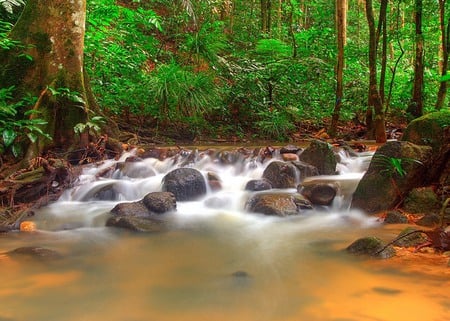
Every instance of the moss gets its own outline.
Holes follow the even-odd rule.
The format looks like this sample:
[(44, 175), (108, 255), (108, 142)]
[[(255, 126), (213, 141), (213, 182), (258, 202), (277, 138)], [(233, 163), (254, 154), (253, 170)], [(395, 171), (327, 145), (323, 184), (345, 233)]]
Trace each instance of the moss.
[(445, 128), (450, 127), (450, 110), (445, 109), (445, 110), (430, 113), (414, 120), (410, 123), (404, 133), (403, 140), (411, 142), (420, 145), (426, 145), (430, 146), (435, 150), (439, 149), (449, 138), (444, 136)]
[(52, 43), (48, 34), (46, 33), (41, 32), (38, 32), (31, 34), (31, 38), (39, 54), (44, 55), (52, 51)]

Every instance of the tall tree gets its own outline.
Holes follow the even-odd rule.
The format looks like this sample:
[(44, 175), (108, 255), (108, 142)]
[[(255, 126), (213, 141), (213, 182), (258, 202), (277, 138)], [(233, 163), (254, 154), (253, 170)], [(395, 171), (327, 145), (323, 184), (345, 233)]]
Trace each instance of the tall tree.
[(412, 98), (407, 110), (413, 117), (420, 117), (423, 113), (423, 97), (424, 75), (424, 39), (422, 31), (422, 22), (423, 4), (423, 0), (415, 0), (414, 12), (415, 22), (415, 53), (414, 74), (414, 78)]
[(336, 20), (337, 40), (337, 58), (335, 71), (336, 77), (336, 93), (334, 110), (331, 123), (330, 133), (333, 137), (336, 132), (341, 110), (343, 95), (343, 74), (345, 59), (344, 49), (346, 41), (346, 32), (347, 0), (335, 0), (335, 16)]
[(8, 65), (8, 72), (10, 76), (3, 80), (9, 85), (14, 84), (21, 95), (31, 94), (40, 97), (33, 108), (40, 113), (39, 117), (47, 121), (44, 131), (53, 137), (53, 141), (39, 140), (29, 148), (27, 158), (33, 158), (49, 147), (66, 149), (86, 144), (88, 138), (86, 133), (79, 135), (75, 133), (74, 129), (77, 124), (86, 123), (89, 119), (92, 109), (96, 107), (83, 67), (83, 59), (86, 0), (75, 0), (71, 1), (57, 0), (42, 1), (36, 0), (28, 0), (23, 12), (10, 34), (11, 38), (20, 41), (27, 46), (26, 54), (32, 57), (32, 62), (22, 59), (18, 53), (7, 53), (1, 58), (2, 62)]
[[(446, 76), (447, 74), (448, 63), (450, 48), (449, 36), (450, 26), (450, 19), (446, 25), (445, 21), (445, 10), (446, 0), (439, 0), (439, 11), (441, 38), (441, 50), (442, 54), (440, 68), (441, 76)], [(444, 106), (447, 90), (447, 81), (441, 81), (440, 84), (436, 103), (435, 107), (438, 111)]]
[(377, 34), (375, 26), (375, 21), (372, 0), (366, 0), (366, 17), (368, 22), (369, 34), (369, 82), (368, 105), (368, 121), (371, 122), (372, 112), (372, 108), (374, 114), (373, 127), (375, 138), (378, 143), (383, 143), (387, 141), (385, 126), (385, 115), (382, 100), (381, 98), (377, 81), (377, 38)]
[(261, 30), (263, 33), (270, 34), (271, 32), (271, 27), (272, 21), (271, 10), (272, 6), (271, 4), (271, 0), (261, 0)]

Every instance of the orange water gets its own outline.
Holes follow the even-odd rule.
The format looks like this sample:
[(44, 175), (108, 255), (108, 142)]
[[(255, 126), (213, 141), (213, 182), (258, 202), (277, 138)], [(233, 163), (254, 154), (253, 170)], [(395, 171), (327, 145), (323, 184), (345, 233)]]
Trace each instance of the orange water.
[[(65, 255), (61, 260), (45, 263), (2, 256), (0, 260), (0, 320), (23, 321), (39, 320), (72, 321), (167, 321), (223, 321), (237, 320), (248, 321), (345, 321), (355, 320), (398, 321), (447, 321), (450, 315), (450, 268), (445, 267), (449, 258), (436, 255), (426, 256), (420, 261), (406, 250), (397, 259), (378, 261), (351, 257), (341, 250), (357, 237), (368, 234), (388, 238), (395, 232), (382, 227), (360, 228), (353, 225), (306, 231), (292, 227), (301, 221), (282, 222), (276, 221), (250, 228), (237, 221), (222, 221), (211, 224), (159, 234), (137, 234), (101, 228), (82, 231), (24, 233), (1, 237), (0, 247), (2, 251), (25, 245), (43, 246), (56, 249)], [(248, 276), (232, 276), (235, 271), (245, 271)]]

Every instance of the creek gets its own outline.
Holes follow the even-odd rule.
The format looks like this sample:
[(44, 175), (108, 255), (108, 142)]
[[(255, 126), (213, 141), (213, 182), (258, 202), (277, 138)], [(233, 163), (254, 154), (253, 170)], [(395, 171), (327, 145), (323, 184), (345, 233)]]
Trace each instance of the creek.
[[(37, 246), (55, 250), (62, 254), (62, 259), (45, 262), (23, 258), (0, 257), (0, 320), (9, 321), (201, 321), (298, 321), (302, 320), (315, 321), (402, 321), (445, 321), (450, 314), (449, 275), (420, 273), (420, 268), (406, 267), (349, 255), (343, 250), (358, 237), (373, 235), (387, 241), (393, 239), (404, 226), (385, 226), (375, 218), (349, 208), (351, 195), (370, 161), (370, 153), (355, 158), (342, 153), (338, 167), (340, 175), (323, 177), (324, 181), (335, 180), (345, 187), (332, 206), (319, 208), (297, 216), (279, 218), (244, 212), (243, 207), (250, 192), (243, 190), (249, 179), (260, 178), (269, 161), (260, 162), (247, 158), (230, 165), (218, 162), (216, 158), (205, 155), (189, 165), (204, 173), (213, 172), (221, 178), (222, 190), (208, 192), (204, 198), (188, 202), (177, 202), (177, 210), (173, 215), (174, 229), (160, 233), (139, 233), (104, 226), (110, 210), (119, 202), (140, 200), (147, 193), (160, 190), (162, 177), (172, 169), (180, 166), (182, 160), (168, 159), (161, 161), (151, 158), (135, 163), (127, 163), (127, 175), (117, 172), (110, 178), (99, 178), (97, 174), (114, 165), (116, 161), (109, 160), (100, 165), (85, 167), (77, 186), (67, 192), (56, 202), (38, 210), (33, 218), (37, 227), (36, 232), (0, 234), (0, 253), (24, 246)], [(119, 161), (123, 161), (131, 154), (124, 154)]]

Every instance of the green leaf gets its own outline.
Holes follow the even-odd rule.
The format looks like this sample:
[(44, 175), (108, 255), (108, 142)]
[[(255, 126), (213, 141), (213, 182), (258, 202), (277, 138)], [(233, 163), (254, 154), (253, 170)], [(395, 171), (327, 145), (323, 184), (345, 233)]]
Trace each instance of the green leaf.
[(23, 151), (21, 146), (18, 144), (14, 144), (11, 149), (12, 153), (13, 153), (14, 157), (19, 158), (17, 157), (21, 156)]
[(37, 141), (38, 137), (37, 135), (32, 132), (28, 132), (30, 133), (27, 133), (27, 136), (32, 143), (35, 143)]
[(444, 75), (440, 78), (440, 82), (442, 82), (449, 81), (450, 79), (450, 74), (446, 74)]
[(14, 141), (17, 136), (17, 134), (14, 130), (9, 128), (10, 129), (5, 129), (3, 132), (3, 137), (4, 145), (7, 147), (9, 147)]

